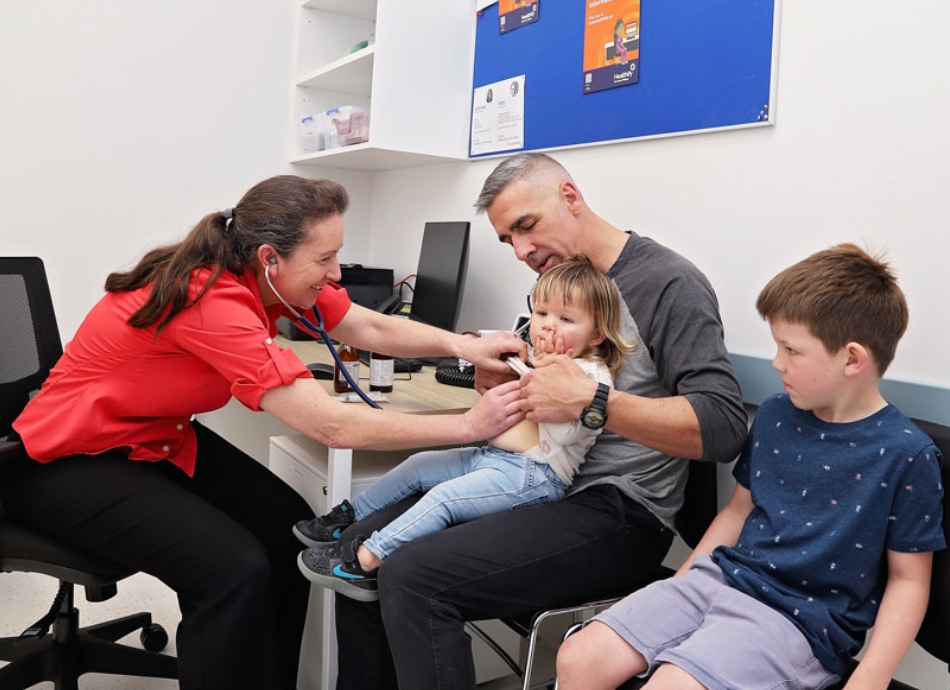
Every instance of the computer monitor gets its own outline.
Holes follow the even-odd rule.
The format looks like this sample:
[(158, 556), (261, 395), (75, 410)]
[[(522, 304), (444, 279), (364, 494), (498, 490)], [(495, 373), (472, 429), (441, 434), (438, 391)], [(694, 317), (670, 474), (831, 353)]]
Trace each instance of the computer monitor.
[(414, 287), (410, 318), (454, 332), (459, 315), (467, 269), (470, 223), (466, 221), (451, 222), (427, 222), (424, 227), (424, 233)]

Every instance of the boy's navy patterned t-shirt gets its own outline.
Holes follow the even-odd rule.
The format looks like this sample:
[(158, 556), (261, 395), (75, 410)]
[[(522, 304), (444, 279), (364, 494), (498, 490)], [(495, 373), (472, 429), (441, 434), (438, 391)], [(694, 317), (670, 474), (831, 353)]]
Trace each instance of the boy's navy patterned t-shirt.
[(886, 580), (886, 551), (929, 552), (946, 548), (942, 527), (940, 454), (931, 439), (891, 404), (869, 417), (853, 423), (824, 423), (810, 412), (796, 409), (785, 394), (767, 399), (757, 411), (746, 444), (733, 472), (737, 482), (750, 490), (754, 506), (744, 525), (736, 547), (718, 547), (712, 555), (730, 585), (783, 613), (806, 635), (820, 663), (835, 673), (843, 674), (864, 641), (864, 632), (874, 624)]

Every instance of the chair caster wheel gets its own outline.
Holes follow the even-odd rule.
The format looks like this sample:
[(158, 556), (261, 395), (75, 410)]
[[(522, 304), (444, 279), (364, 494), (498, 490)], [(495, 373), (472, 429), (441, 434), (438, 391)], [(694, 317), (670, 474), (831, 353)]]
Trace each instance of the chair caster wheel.
[(160, 624), (154, 623), (143, 629), (140, 634), (140, 640), (142, 645), (147, 651), (154, 652), (160, 652), (167, 646), (169, 639), (168, 634)]

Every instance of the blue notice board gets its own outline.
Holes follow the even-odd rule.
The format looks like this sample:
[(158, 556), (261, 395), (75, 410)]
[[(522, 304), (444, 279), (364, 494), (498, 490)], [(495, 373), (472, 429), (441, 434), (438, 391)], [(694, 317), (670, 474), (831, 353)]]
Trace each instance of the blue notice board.
[(579, 146), (732, 127), (766, 125), (774, 121), (775, 74), (778, 34), (779, 0), (641, 0), (638, 83), (585, 94), (583, 64), (586, 3), (597, 0), (541, 0), (539, 21), (500, 35), (497, 2), (486, 7), (478, 13), (473, 87), (477, 88), (524, 74), (524, 150)]

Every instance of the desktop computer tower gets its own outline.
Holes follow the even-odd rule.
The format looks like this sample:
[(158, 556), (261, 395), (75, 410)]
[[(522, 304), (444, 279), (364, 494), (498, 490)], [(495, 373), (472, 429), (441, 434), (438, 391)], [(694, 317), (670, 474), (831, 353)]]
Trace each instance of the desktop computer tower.
[[(378, 309), (393, 293), (394, 273), (393, 269), (364, 267), (358, 264), (342, 264), (340, 285), (346, 288), (352, 302), (370, 309)], [(312, 340), (316, 339), (298, 327), (289, 319), (281, 317), (277, 324), (279, 333), (291, 341)]]
[(339, 284), (344, 286), (353, 302), (370, 309), (376, 309), (389, 297), (393, 294), (394, 276), (394, 269), (380, 268), (370, 268), (355, 264), (341, 265), (342, 277)]

